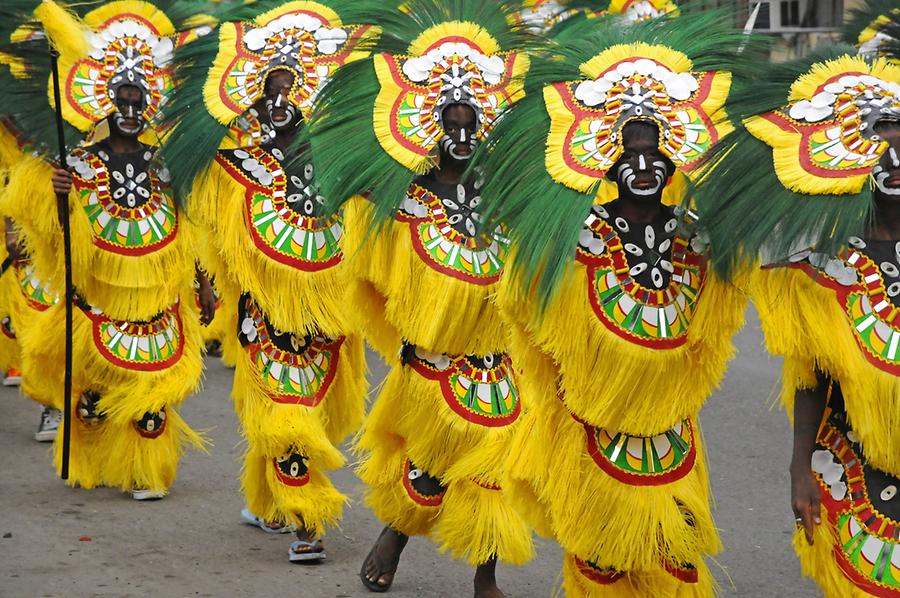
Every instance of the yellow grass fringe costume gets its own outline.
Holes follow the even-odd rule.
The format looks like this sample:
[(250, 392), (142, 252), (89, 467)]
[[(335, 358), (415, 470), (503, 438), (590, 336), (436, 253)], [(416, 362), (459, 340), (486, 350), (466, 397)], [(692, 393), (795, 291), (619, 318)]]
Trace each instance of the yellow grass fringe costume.
[[(753, 296), (762, 321), (769, 352), (784, 357), (782, 404), (791, 415), (797, 390), (818, 386), (817, 371), (834, 381), (832, 393), (840, 395), (846, 424), (836, 423), (831, 403), (821, 424), (812, 463), (822, 496), (821, 524), (816, 527), (814, 545), (808, 545), (801, 528), (795, 533), (794, 544), (804, 574), (814, 579), (829, 598), (841, 596), (900, 596), (900, 551), (898, 511), (892, 502), (900, 474), (900, 366), (896, 351), (898, 328), (889, 318), (898, 308), (887, 309), (888, 318), (873, 309), (884, 295), (886, 277), (862, 249), (850, 247), (823, 272), (800, 255), (793, 264), (761, 269), (753, 278)], [(841, 281), (836, 276), (839, 266), (854, 275)]]
[[(201, 258), (233, 303), (238, 316), (230, 334), (243, 345), (237, 357), (232, 393), (248, 446), (242, 474), (242, 484), (249, 509), (263, 520), (304, 527), (318, 537), (339, 521), (346, 497), (331, 484), (324, 472), (340, 468), (345, 462), (336, 446), (358, 427), (363, 418), (366, 387), (364, 345), (356, 330), (355, 317), (343, 293), (352, 284), (341, 245), (343, 231), (341, 219), (310, 219), (299, 226), (280, 220), (272, 227), (273, 201), (284, 186), (285, 170), (272, 148), (258, 147), (221, 151), (209, 169), (197, 179), (191, 198), (192, 214), (216, 250)], [(268, 185), (241, 166), (251, 154), (273, 176)], [(275, 244), (279, 239), (288, 239), (288, 243)]]
[(477, 567), (495, 559), (514, 564), (526, 562), (533, 554), (530, 529), (503, 491), (504, 459), (522, 412), (517, 366), (508, 357), (508, 333), (492, 299), (503, 270), (507, 244), (500, 230), (478, 231), (480, 184), (471, 179), (444, 185), (434, 175), (440, 145), (452, 140), (442, 124), (444, 107), (459, 103), (477, 114), (470, 139), (486, 140), (498, 116), (522, 95), (522, 79), (528, 63), (506, 7), (482, 2), (456, 2), (445, 6), (413, 0), (395, 23), (376, 10), (365, 16), (394, 36), (391, 48), (374, 46), (366, 68), (342, 69), (322, 91), (320, 110), (310, 121), (312, 154), (323, 195), (343, 207), (346, 258), (357, 282), (349, 291), (368, 342), (387, 360), (390, 370), (356, 443), (361, 462), (358, 473), (368, 487), (366, 499), (376, 516), (399, 533), (430, 536), (442, 550)]

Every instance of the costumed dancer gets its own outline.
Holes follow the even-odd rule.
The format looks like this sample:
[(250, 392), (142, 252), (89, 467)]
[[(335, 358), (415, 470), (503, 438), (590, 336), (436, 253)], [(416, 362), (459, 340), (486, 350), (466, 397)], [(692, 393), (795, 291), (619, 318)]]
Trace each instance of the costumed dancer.
[(492, 298), (503, 270), (507, 244), (500, 231), (480, 232), (480, 181), (465, 174), (476, 145), (488, 136), (497, 118), (521, 95), (521, 79), (529, 64), (522, 50), (523, 31), (509, 26), (510, 6), (504, 2), (411, 0), (391, 14), (377, 7), (364, 20), (382, 28), (371, 58), (341, 70), (322, 93), (318, 114), (311, 123), (312, 153), (321, 190), (331, 202), (350, 198), (344, 207), (347, 259), (360, 280), (354, 289), (356, 309), (363, 317), (366, 337), (382, 354), (391, 368), (357, 442), (362, 461), (358, 474), (368, 486), (367, 503), (385, 526), (361, 567), (360, 580), (371, 591), (384, 592), (391, 588), (402, 551), (411, 535), (431, 536), (440, 547), (475, 567), (475, 596), (502, 596), (495, 579), (496, 560), (518, 565), (532, 556), (531, 532), (501, 489), (504, 457), (523, 408), (505, 330)]
[[(4, 218), (4, 247), (6, 251), (0, 271), (0, 298), (5, 311), (0, 322), (2, 365), (5, 372), (3, 386), (20, 386), (23, 394), (39, 403), (41, 407), (40, 422), (34, 436), (38, 442), (49, 442), (54, 439), (61, 423), (61, 411), (54, 406), (61, 397), (47, 394), (39, 382), (40, 376), (33, 378), (38, 383), (22, 382), (22, 348), (31, 326), (32, 316), (45, 310), (58, 300), (58, 296), (35, 278), (33, 266), (20, 244), (14, 222), (9, 218)], [(0, 11), (0, 38), (8, 44), (23, 44), (40, 36), (40, 29), (33, 20), (32, 11), (40, 3), (36, 0), (10, 0)], [(3, 173), (3, 187), (8, 179), (9, 171), (26, 155), (34, 152), (35, 148), (9, 116), (1, 116), (0, 121), (0, 169)], [(22, 59), (13, 53), (0, 51), (0, 87), (0, 114), (6, 115), (18, 108), (9, 89), (16, 86), (27, 76)]]
[(813, 578), (828, 598), (872, 596), (900, 597), (900, 376), (900, 72), (900, 66), (841, 45), (794, 62), (768, 66), (752, 79), (752, 93), (736, 91), (733, 112), (745, 122), (700, 193), (700, 209), (710, 214), (713, 246), (721, 249), (715, 266), (725, 272), (754, 261), (761, 251), (766, 265), (754, 275), (752, 290), (770, 353), (784, 357), (781, 400), (794, 424), (793, 451), (790, 467), (792, 508), (797, 522), (793, 542), (804, 574)]
[[(178, 31), (163, 9), (175, 5), (128, 0), (112, 2), (86, 13), (82, 19), (50, 0), (45, 0), (35, 12), (57, 52), (63, 88), (61, 111), (67, 123), (90, 136), (86, 146), (70, 151), (65, 170), (51, 167), (42, 157), (26, 157), (12, 172), (2, 203), (3, 212), (14, 219), (40, 278), (58, 289), (63, 280), (62, 237), (54, 193), (68, 199), (72, 231), (72, 274), (76, 300), (72, 341), (74, 349), (72, 439), (69, 484), (89, 488), (108, 485), (131, 493), (136, 500), (162, 498), (174, 480), (179, 459), (187, 444), (202, 445), (201, 439), (179, 415), (177, 405), (199, 385), (202, 369), (199, 317), (192, 298), (195, 264), (188, 221), (180, 217), (165, 168), (157, 162), (154, 146), (143, 143), (141, 135), (153, 141), (158, 133), (150, 124), (172, 84), (168, 66), (175, 46), (191, 37)], [(35, 318), (33, 326), (41, 331), (41, 343), (23, 349), (50, 394), (62, 395), (63, 331), (60, 326), (62, 302)], [(46, 103), (47, 86), (21, 84), (22, 106)], [(62, 442), (57, 438), (55, 456), (57, 470), (61, 467)]]
[[(214, 33), (186, 48), (184, 64), (177, 58), (179, 87), (169, 112), (177, 131), (162, 151), (179, 188), (192, 189), (186, 209), (201, 227), (211, 250), (200, 256), (218, 283), (239, 290), (233, 296), (238, 324), (233, 331), (243, 348), (237, 360), (232, 394), (247, 445), (241, 481), (247, 506), (243, 518), (267, 531), (296, 531), (297, 538), (288, 551), (289, 561), (321, 561), (326, 555), (322, 540), (326, 527), (338, 524), (347, 497), (335, 488), (325, 473), (345, 464), (337, 445), (362, 422), (366, 389), (364, 347), (346, 291), (349, 281), (343, 246), (343, 219), (324, 213), (311, 163), (294, 143), (321, 87), (340, 66), (358, 57), (356, 46), (371, 28), (344, 22), (339, 2), (258, 2), (244, 9), (245, 21), (222, 23)], [(263, 133), (241, 148), (219, 150), (239, 120), (256, 120)]]
[[(38, 402), (41, 407), (40, 422), (34, 436), (38, 442), (53, 442), (62, 423), (61, 398), (59, 393), (54, 395), (47, 386), (41, 383), (44, 375), (31, 367), (34, 363), (25, 349), (35, 343), (46, 342), (40, 329), (34, 325), (39, 315), (46, 311), (59, 301), (59, 295), (37, 277), (33, 264), (19, 242), (19, 235), (11, 218), (4, 218), (6, 253), (0, 276), (0, 292), (6, 311), (0, 324), (2, 335), (2, 345), (10, 360), (3, 383), (5, 386), (20, 385), (22, 394)], [(21, 161), (35, 155), (34, 149), (24, 138), (16, 126), (8, 119), (3, 119), (0, 124), (0, 160), (9, 172)], [(13, 86), (16, 82), (0, 75), (0, 80)], [(15, 384), (8, 382), (13, 377), (19, 378)], [(64, 323), (60, 321), (53, 324), (58, 327)], [(29, 374), (26, 379), (23, 374), (27, 370)]]
[(522, 369), (522, 389), (530, 404), (509, 455), (509, 488), (517, 505), (541, 534), (554, 538), (565, 550), (563, 583), (567, 596), (709, 596), (714, 584), (703, 558), (719, 550), (720, 543), (710, 510), (709, 489), (698, 412), (722, 378), (733, 349), (731, 339), (743, 322), (745, 294), (707, 269), (708, 250), (687, 207), (684, 179), (729, 129), (722, 110), (730, 88), (732, 56), (741, 39), (714, 13), (625, 24), (616, 16), (569, 22), (544, 53), (534, 55), (524, 97), (500, 123), (484, 152), (485, 184), (482, 190), (488, 222), (507, 222), (513, 253), (497, 299), (514, 330), (513, 358)]

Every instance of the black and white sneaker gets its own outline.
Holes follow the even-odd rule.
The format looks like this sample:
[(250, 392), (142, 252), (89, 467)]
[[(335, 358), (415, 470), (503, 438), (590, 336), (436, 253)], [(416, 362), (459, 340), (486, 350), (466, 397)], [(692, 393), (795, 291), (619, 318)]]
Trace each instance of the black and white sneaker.
[(36, 441), (41, 442), (52, 442), (56, 436), (62, 420), (62, 411), (49, 407), (44, 407), (41, 416), (41, 421), (38, 429), (34, 436)]

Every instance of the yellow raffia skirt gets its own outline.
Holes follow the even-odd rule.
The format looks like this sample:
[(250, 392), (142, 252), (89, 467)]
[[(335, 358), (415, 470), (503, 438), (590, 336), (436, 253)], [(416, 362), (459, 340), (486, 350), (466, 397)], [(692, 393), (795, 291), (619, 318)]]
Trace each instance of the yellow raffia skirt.
[(637, 573), (623, 573), (601, 569), (570, 554), (564, 556), (563, 573), (563, 588), (567, 598), (645, 598), (651, 596), (655, 598), (702, 598), (713, 596), (715, 592), (715, 584), (707, 567), (702, 561), (696, 569), (678, 569), (659, 567), (655, 570)]
[[(21, 358), (17, 332), (19, 325), (13, 316), (14, 307), (12, 303), (18, 300), (19, 291), (15, 268), (11, 266), (0, 277), (0, 370), (7, 372), (12, 369), (21, 370)], [(6, 257), (5, 251), (0, 251), (0, 262)]]
[(364, 344), (360, 335), (352, 335), (335, 339), (318, 337), (289, 355), (258, 337), (244, 346), (236, 365), (232, 394), (247, 445), (242, 476), (242, 483), (248, 508), (257, 516), (268, 522), (304, 527), (316, 536), (323, 535), (327, 526), (338, 525), (347, 498), (332, 485), (325, 472), (340, 468), (346, 461), (337, 446), (344, 438), (357, 429), (363, 418), (366, 387)]
[(607, 569), (629, 574), (642, 574), (687, 566), (702, 568), (704, 556), (719, 551), (720, 544), (710, 511), (708, 482), (698, 421), (687, 419), (651, 438), (631, 436), (593, 426), (577, 418), (566, 408), (555, 385), (550, 357), (533, 350), (519, 350), (524, 366), (521, 378), (525, 396), (533, 397), (509, 452), (507, 485), (514, 497), (514, 503), (539, 533), (555, 538), (567, 552)]
[(500, 484), (504, 476), (503, 459), (519, 421), (521, 407), (512, 366), (505, 355), (496, 357), (492, 368), (480, 362), (474, 367), (468, 358), (430, 354), (417, 349), (405, 365), (395, 361), (356, 444), (362, 461), (357, 473), (368, 486), (366, 501), (380, 520), (406, 535), (430, 535), (442, 550), (477, 567), (494, 557), (511, 564), (522, 564), (534, 556), (530, 529), (524, 519), (519, 515)]
[[(176, 303), (159, 317), (142, 324), (117, 322), (78, 304), (73, 309), (73, 405), (69, 484), (84, 487), (109, 486), (128, 491), (136, 488), (165, 492), (174, 480), (178, 462), (187, 445), (204, 446), (204, 440), (187, 425), (177, 412), (178, 405), (199, 386), (202, 373), (200, 326), (193, 306)], [(63, 365), (65, 357), (64, 304), (58, 303), (34, 317), (34, 334), (27, 334), (23, 340), (25, 371), (42, 372), (42, 388), (52, 397), (60, 397), (55, 406), (61, 407), (63, 392)], [(85, 392), (98, 394), (97, 408), (103, 415), (99, 422), (87, 425), (79, 416), (79, 400)], [(61, 470), (62, 438), (60, 433), (55, 442), (55, 467)]]

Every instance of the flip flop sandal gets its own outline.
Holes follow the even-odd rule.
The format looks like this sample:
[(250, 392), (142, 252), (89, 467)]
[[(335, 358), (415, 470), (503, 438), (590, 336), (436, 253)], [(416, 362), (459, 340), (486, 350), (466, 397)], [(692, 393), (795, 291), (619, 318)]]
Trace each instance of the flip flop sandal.
[[(327, 555), (322, 547), (322, 540), (309, 541), (297, 540), (290, 545), (289, 552), (289, 558), (290, 562), (304, 562), (321, 561), (325, 559)], [(299, 548), (304, 548), (309, 550), (302, 552), (295, 552)], [(319, 548), (318, 551), (313, 549)]]
[(241, 511), (241, 515), (244, 521), (248, 524), (259, 528), (263, 531), (267, 533), (277, 534), (290, 533), (294, 531), (293, 526), (286, 525), (278, 527), (269, 526), (265, 521), (255, 515), (246, 508)]
[[(386, 574), (392, 575), (391, 581), (386, 585), (382, 585), (374, 581), (370, 581), (366, 574), (366, 565), (373, 557), (378, 543), (387, 530), (385, 527), (380, 534), (375, 544), (363, 562), (359, 575), (364, 586), (371, 591), (377, 593), (386, 593), (392, 586), (399, 562), (399, 556), (388, 569), (380, 571), (379, 578)], [(408, 536), (404, 536), (399, 542), (402, 549), (408, 541)]]

